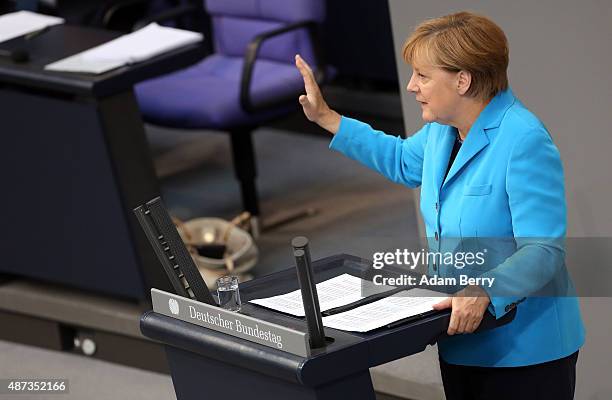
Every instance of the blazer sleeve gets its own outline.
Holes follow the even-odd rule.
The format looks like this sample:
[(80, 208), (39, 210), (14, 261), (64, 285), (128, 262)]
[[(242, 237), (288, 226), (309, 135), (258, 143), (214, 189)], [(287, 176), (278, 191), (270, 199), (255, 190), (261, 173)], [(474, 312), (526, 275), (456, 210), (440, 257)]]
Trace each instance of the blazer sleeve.
[(547, 131), (542, 128), (537, 128), (521, 137), (514, 145), (507, 167), (506, 180), (506, 188), (511, 216), (513, 233), (516, 244), (516, 252), (499, 265), (483, 275), (496, 278), (492, 288), (484, 288), (492, 299), (489, 309), (498, 319), (527, 297), (536, 293), (557, 278), (564, 277), (565, 257), (566, 209), (562, 163), (557, 149)]
[(374, 130), (370, 125), (354, 119), (342, 117), (339, 129), (330, 144), (331, 149), (338, 151), (351, 158), (380, 173), (394, 182), (403, 184), (414, 189), (422, 184), (423, 159), (429, 130), (429, 124), (407, 139), (386, 134), (382, 131)]

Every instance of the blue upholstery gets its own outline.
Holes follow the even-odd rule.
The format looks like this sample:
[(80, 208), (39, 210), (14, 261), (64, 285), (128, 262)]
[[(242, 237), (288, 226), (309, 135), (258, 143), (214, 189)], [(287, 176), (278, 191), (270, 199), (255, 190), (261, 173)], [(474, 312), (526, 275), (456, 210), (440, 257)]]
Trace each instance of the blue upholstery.
[[(229, 129), (235, 126), (258, 123), (286, 113), (286, 109), (281, 109), (250, 115), (242, 110), (239, 100), (240, 75), (243, 63), (242, 58), (212, 55), (202, 62), (179, 72), (154, 79), (138, 85), (136, 92), (141, 109), (148, 121), (159, 125), (188, 128), (200, 128)], [(303, 87), (303, 82), (296, 69), (291, 65), (265, 60), (257, 60), (254, 72), (254, 77), (251, 87), (251, 93), (255, 102), (267, 100), (279, 95), (288, 95), (299, 92)]]
[(323, 1), (315, 0), (207, 0), (206, 5), (207, 11), (213, 15), (222, 15), (238, 17), (246, 17), (255, 19), (270, 20), (289, 22), (295, 22), (303, 20), (310, 20), (318, 22), (322, 22), (325, 16), (325, 9)]
[[(227, 55), (242, 57), (246, 50), (247, 46), (257, 34), (274, 30), (286, 25), (287, 23), (271, 21), (264, 21), (242, 18), (213, 16), (215, 52)], [(295, 54), (300, 53), (304, 58), (309, 59), (313, 56), (308, 35), (304, 30), (297, 30), (269, 39), (263, 44), (258, 57), (264, 59), (270, 59), (285, 63), (293, 63)]]
[[(248, 45), (257, 34), (270, 31), (300, 20), (322, 21), (324, 14), (324, 4), (322, 0), (207, 0), (206, 7), (212, 18), (214, 35), (215, 53), (190, 68), (138, 84), (135, 90), (142, 114), (146, 121), (161, 125), (182, 128), (200, 128), (229, 129), (240, 126), (253, 126), (286, 113), (288, 107), (281, 107), (261, 113), (250, 114), (243, 111), (240, 102), (240, 84), (242, 76), (243, 57)], [(267, 100), (273, 101), (295, 95), (296, 100), (303, 90), (303, 80), (294, 65), (294, 55), (299, 53), (309, 62), (313, 61), (310, 39), (304, 28), (271, 38), (263, 43), (256, 62), (250, 89), (251, 98), (254, 104)]]

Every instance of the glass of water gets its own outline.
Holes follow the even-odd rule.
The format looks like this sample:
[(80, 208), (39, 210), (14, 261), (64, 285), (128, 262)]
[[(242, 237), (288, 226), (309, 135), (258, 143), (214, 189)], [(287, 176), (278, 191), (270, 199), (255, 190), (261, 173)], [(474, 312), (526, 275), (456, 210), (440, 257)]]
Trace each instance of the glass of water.
[(217, 289), (218, 303), (220, 307), (230, 311), (237, 312), (241, 310), (241, 302), (239, 290), (238, 276), (224, 276), (217, 279)]

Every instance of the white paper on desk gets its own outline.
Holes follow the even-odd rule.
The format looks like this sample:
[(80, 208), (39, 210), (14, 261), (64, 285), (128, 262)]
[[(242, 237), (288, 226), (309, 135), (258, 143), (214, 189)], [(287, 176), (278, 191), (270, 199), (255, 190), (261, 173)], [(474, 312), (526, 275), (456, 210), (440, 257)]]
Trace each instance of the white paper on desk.
[[(372, 282), (345, 273), (320, 283), (316, 284), (318, 300), (319, 298), (320, 311), (325, 311), (337, 307), (343, 306), (362, 299), (362, 289), (368, 286), (373, 286)], [(300, 289), (288, 293), (267, 298), (252, 300), (250, 302), (267, 308), (297, 316), (305, 316)], [(388, 285), (375, 288), (378, 289), (373, 293), (394, 289)]]
[(81, 72), (99, 74), (113, 69), (122, 66), (146, 60), (175, 49), (201, 41), (204, 37), (201, 33), (161, 26), (156, 23), (152, 23), (141, 29), (85, 51), (55, 62), (44, 67), (48, 70), (72, 72)]
[(323, 317), (323, 326), (348, 331), (365, 332), (385, 326), (396, 321), (432, 310), (432, 306), (437, 303), (443, 301), (445, 297), (439, 293), (424, 289), (417, 288), (407, 291), (403, 291), (399, 293), (339, 314)]
[(64, 19), (57, 17), (40, 14), (28, 11), (18, 11), (16, 12), (0, 15), (0, 43), (23, 35), (41, 30), (47, 27), (64, 23)]

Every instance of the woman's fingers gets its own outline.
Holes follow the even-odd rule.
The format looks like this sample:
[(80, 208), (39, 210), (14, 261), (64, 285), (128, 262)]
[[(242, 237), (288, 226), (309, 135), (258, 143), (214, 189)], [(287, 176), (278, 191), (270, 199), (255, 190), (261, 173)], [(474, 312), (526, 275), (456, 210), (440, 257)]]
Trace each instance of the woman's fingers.
[(482, 318), (474, 320), (468, 330), (468, 333), (472, 333), (476, 331), (476, 330), (479, 326), (482, 320)]
[(463, 334), (468, 332), (468, 329), (471, 324), (471, 320), (467, 317), (465, 316), (461, 316), (463, 317), (459, 318), (457, 333)]
[(317, 95), (319, 91), (318, 85), (314, 77), (312, 70), (308, 64), (297, 54), (295, 58), (296, 60), (296, 66), (301, 74), (303, 78), (306, 92), (309, 97), (312, 96)]
[(302, 107), (305, 115), (308, 120), (316, 123), (324, 129), (334, 134), (338, 131), (340, 125), (341, 117), (339, 114), (329, 108), (324, 99), (315, 78), (311, 68), (299, 55), (295, 55), (295, 64), (303, 78), (306, 94), (299, 97), (298, 100)]
[(296, 62), (296, 64), (302, 73), (303, 76), (306, 75), (313, 77), (313, 73), (311, 68), (307, 62), (306, 62), (299, 54), (295, 56)]
[[(452, 311), (449, 326), (447, 333), (450, 335), (456, 334), (471, 333), (475, 331), (481, 323), (484, 313), (489, 302), (488, 298), (474, 297), (465, 297), (462, 295), (452, 297)], [(443, 309), (449, 304), (444, 301), (433, 306), (434, 309)]]
[(457, 333), (458, 329), (459, 322), (460, 322), (458, 317), (457, 317), (456, 313), (452, 312), (447, 332), (448, 335), (453, 335)]
[(325, 103), (320, 92), (320, 90), (317, 84), (312, 71), (306, 62), (298, 55), (296, 55), (295, 60), (296, 66), (303, 77), (306, 95), (301, 95), (298, 99), (308, 120), (318, 123), (320, 119), (325, 106)]

